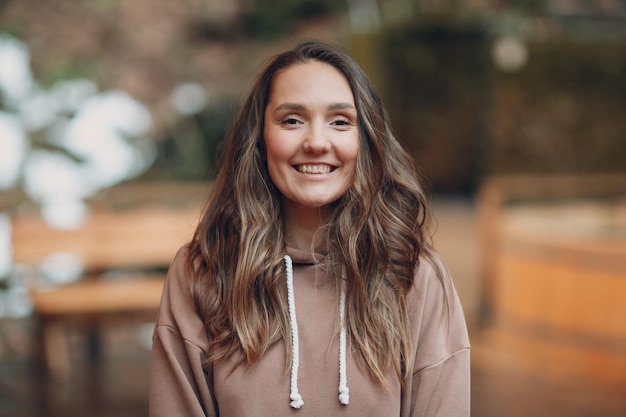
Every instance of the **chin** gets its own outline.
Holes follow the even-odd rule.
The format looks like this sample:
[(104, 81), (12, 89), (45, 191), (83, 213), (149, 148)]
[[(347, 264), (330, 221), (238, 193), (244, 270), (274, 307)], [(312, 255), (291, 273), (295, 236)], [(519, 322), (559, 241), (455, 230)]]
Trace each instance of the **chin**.
[(311, 208), (324, 208), (330, 205), (334, 202), (338, 200), (338, 198), (323, 198), (325, 199), (308, 200), (310, 201), (300, 203), (304, 206)]

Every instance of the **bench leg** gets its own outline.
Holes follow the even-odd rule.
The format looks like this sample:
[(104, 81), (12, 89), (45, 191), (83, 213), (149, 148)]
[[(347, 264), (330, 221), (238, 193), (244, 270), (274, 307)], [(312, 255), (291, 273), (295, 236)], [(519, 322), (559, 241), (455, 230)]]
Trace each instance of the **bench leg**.
[(66, 329), (63, 322), (52, 320), (43, 323), (43, 339), (45, 360), (49, 371), (52, 377), (56, 380), (65, 380), (69, 375), (70, 368), (69, 351)]

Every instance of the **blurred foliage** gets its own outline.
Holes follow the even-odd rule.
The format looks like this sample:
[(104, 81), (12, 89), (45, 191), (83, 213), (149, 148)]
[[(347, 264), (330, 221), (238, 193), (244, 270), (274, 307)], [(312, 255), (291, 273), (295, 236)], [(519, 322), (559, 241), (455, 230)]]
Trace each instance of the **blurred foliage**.
[[(528, 62), (515, 73), (498, 72), (492, 61), (491, 53), (496, 34), (488, 21), (443, 14), (422, 16), (406, 24), (384, 27), (377, 33), (353, 34), (345, 43), (348, 50), (364, 68), (383, 97), (396, 134), (416, 160), (436, 192), (473, 192), (485, 175), (509, 173), (587, 173), (623, 171), (626, 167), (626, 143), (623, 139), (626, 89), (626, 60), (622, 44), (592, 43), (562, 39), (526, 43), (529, 53)], [(197, 141), (184, 131), (185, 122), (178, 128), (180, 139), (168, 139), (172, 156), (177, 148), (184, 156), (177, 157), (187, 165), (168, 172), (186, 179), (202, 176), (215, 166), (214, 159), (205, 166), (205, 160), (193, 161), (200, 155), (212, 154), (217, 142), (205, 142), (202, 149), (190, 145)], [(212, 133), (222, 135), (228, 120), (217, 121), (228, 114), (215, 108), (211, 117), (217, 127)]]
[[(24, 28), (19, 23), (10, 21), (0, 22), (0, 33), (19, 39), (24, 39)], [(0, 1), (0, 13), (2, 8), (1, 0)]]
[(83, 79), (87, 79), (92, 81), (98, 85), (102, 85), (107, 78), (107, 68), (98, 56), (82, 57), (59, 56), (52, 64), (39, 73), (39, 81), (43, 87), (47, 88), (62, 80)]
[(387, 29), (382, 32), (379, 40), (380, 88), (396, 134), (416, 160), (433, 187), (441, 191), (469, 191), (474, 187), (481, 164), (480, 156), (485, 134), (486, 108), (483, 104), (487, 101), (489, 86), (489, 67), (486, 35), (480, 24), (473, 21), (450, 19), (440, 16), (420, 20), (415, 23)]
[(561, 42), (530, 43), (529, 63), (520, 71), (513, 74), (496, 74), (494, 81), (494, 95), (489, 169), (496, 173), (579, 173), (624, 172), (626, 168), (626, 120), (624, 116), (626, 109), (626, 56), (623, 44)]
[(332, 0), (256, 0), (255, 7), (243, 14), (242, 19), (243, 27), (249, 36), (258, 36), (269, 39), (276, 38), (289, 32), (298, 24), (308, 20), (338, 12), (345, 9), (345, 2), (339, 2)]
[(218, 168), (220, 151), (219, 147), (226, 133), (228, 125), (234, 114), (233, 105), (225, 100), (210, 105), (200, 113), (179, 119), (178, 123), (167, 131), (164, 136), (157, 141), (158, 153), (157, 159), (151, 168), (141, 178), (147, 180), (165, 180), (196, 181), (214, 178)]
[[(558, 14), (556, 3), (527, 0), (500, 2), (378, 2), (382, 25), (376, 32), (354, 33), (346, 14), (350, 2), (327, 0), (261, 0), (230, 3), (184, 1), (175, 4), (166, 1), (58, 0), (52, 3), (39, 0), (0, 1), (5, 17), (0, 20), (2, 31), (17, 35), (31, 47), (34, 73), (47, 86), (60, 79), (87, 77), (103, 87), (124, 90), (151, 108), (159, 154), (156, 164), (143, 178), (197, 180), (213, 174), (216, 164), (216, 151), (232, 115), (233, 98), (241, 95), (263, 59), (303, 35), (339, 42), (357, 59), (384, 98), (394, 129), (438, 192), (472, 192), (485, 175), (503, 173), (572, 173), (622, 171), (626, 168), (625, 130), (626, 60), (622, 15), (603, 14), (589, 2), (578, 2), (582, 10), (592, 9), (594, 16)], [(172, 89), (189, 80), (200, 83), (210, 95), (210, 106), (202, 113), (189, 117), (173, 114), (168, 103)], [(528, 62), (516, 72), (498, 72), (491, 59), (494, 40), (507, 35), (517, 36), (528, 49)], [(385, 12), (405, 4), (406, 8), (385, 21)], [(315, 30), (306, 29), (317, 17)]]
[(395, 131), (438, 192), (472, 192), (485, 175), (509, 173), (586, 173), (623, 172), (626, 168), (626, 77), (626, 54), (623, 42), (586, 42), (569, 38), (560, 38), (535, 41), (520, 40), (528, 50), (528, 62), (515, 72), (499, 72), (490, 58), (495, 37), (493, 24), (485, 20), (440, 14), (422, 16), (404, 24), (384, 28), (377, 35), (354, 36), (348, 43), (351, 52), (370, 74), (383, 96)]

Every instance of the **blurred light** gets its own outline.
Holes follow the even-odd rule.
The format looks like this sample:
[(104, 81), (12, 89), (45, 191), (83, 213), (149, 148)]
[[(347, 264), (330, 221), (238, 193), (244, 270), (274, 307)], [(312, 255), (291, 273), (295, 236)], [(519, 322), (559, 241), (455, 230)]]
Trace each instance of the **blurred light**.
[(77, 112), (84, 101), (97, 93), (97, 86), (92, 81), (84, 79), (58, 81), (49, 91), (37, 89), (20, 103), (19, 108), (19, 112), (25, 128), (30, 131), (35, 131), (44, 128), (58, 120), (61, 115), (70, 116)]
[(130, 166), (127, 174), (127, 178), (131, 178), (137, 176), (149, 168), (153, 164), (157, 157), (157, 148), (154, 141), (146, 137), (133, 140), (133, 149), (134, 163)]
[(42, 129), (53, 122), (57, 117), (57, 115), (54, 102), (50, 96), (45, 90), (37, 89), (24, 100), (19, 103), (18, 109), (20, 118), (25, 129), (29, 131), (34, 131)]
[(92, 152), (92, 141), (91, 136), (99, 130), (103, 130), (121, 136), (138, 136), (146, 134), (150, 128), (152, 123), (149, 111), (141, 104), (124, 92), (115, 91), (100, 94), (86, 100), (81, 107), (73, 120), (73, 127), (78, 132), (71, 132), (65, 139), (64, 145), (70, 150), (80, 155), (87, 156)]
[(33, 311), (32, 301), (27, 288), (23, 286), (12, 286), (2, 294), (0, 294), (0, 317), (22, 318), (30, 315)]
[[(116, 134), (112, 131), (100, 130), (95, 130), (90, 133), (86, 131), (79, 133), (85, 133), (89, 136), (82, 136), (82, 140), (85, 145), (78, 154), (86, 160), (83, 166), (83, 177), (89, 186), (95, 190), (111, 186), (124, 180), (130, 177), (131, 167), (138, 162), (132, 147), (121, 137)], [(76, 147), (72, 147), (72, 151), (79, 151)], [(74, 131), (75, 134), (79, 132)]]
[(59, 252), (50, 255), (45, 258), (41, 265), (41, 273), (47, 282), (57, 285), (62, 285), (71, 283), (76, 281), (80, 278), (84, 271), (84, 264), (81, 258), (77, 254), (66, 252)]
[[(27, 159), (24, 171), (24, 188), (28, 195), (41, 204), (42, 214), (52, 226), (62, 228), (76, 228), (84, 219), (87, 209), (81, 200), (94, 194), (100, 189), (112, 186), (141, 173), (153, 163), (156, 157), (155, 144), (147, 138), (130, 139), (146, 134), (151, 127), (151, 115), (145, 107), (123, 92), (115, 92), (93, 95), (94, 87), (91, 83), (80, 80), (74, 83), (59, 84), (47, 98), (48, 109), (56, 115), (46, 132), (47, 140), (59, 147), (60, 151), (33, 150)], [(62, 111), (69, 112), (76, 109), (74, 117), (64, 118), (56, 117)]]
[[(100, 190), (136, 176), (149, 168), (157, 156), (156, 145), (146, 136), (151, 128), (152, 120), (149, 110), (125, 92), (112, 91), (99, 94), (95, 83), (86, 79), (65, 80), (57, 82), (48, 92), (37, 86), (30, 71), (28, 51), (20, 41), (0, 35), (0, 97), (16, 114), (0, 113), (0, 189), (14, 186), (21, 180), (25, 192), (41, 206), (42, 215), (52, 226), (64, 229), (78, 227), (87, 215), (87, 207), (82, 200)], [(197, 106), (207, 98), (189, 89), (187, 102)], [(41, 131), (30, 150), (31, 140), (27, 132)], [(47, 150), (49, 144), (55, 145), (54, 151)], [(45, 141), (41, 150), (38, 142)]]
[(349, 0), (348, 3), (350, 22), (354, 32), (359, 33), (368, 33), (377, 31), (380, 26), (381, 19), (377, 1), (375, 0)]
[(57, 229), (71, 230), (80, 228), (84, 223), (88, 214), (88, 207), (81, 199), (75, 198), (69, 198), (65, 200), (55, 200), (42, 202), (41, 211), (42, 216), (49, 225)]
[(0, 189), (10, 188), (16, 185), (20, 175), (20, 170), (27, 148), (27, 138), (21, 126), (19, 119), (9, 113), (0, 112)]
[(89, 196), (95, 191), (93, 187), (84, 180), (84, 172), (79, 163), (58, 152), (53, 152), (42, 150), (35, 150), (30, 153), (27, 159), (24, 171), (24, 188), (27, 194), (37, 201), (44, 203), (48, 201), (63, 200), (69, 198), (81, 198)]
[(206, 106), (208, 99), (206, 91), (202, 85), (195, 83), (185, 83), (176, 87), (173, 92), (171, 98), (172, 104), (175, 110), (181, 114), (187, 116), (189, 116), (200, 113)]
[(34, 82), (30, 68), (30, 60), (28, 51), (25, 45), (20, 41), (14, 38), (4, 35), (0, 35), (0, 94), (5, 101), (5, 104), (14, 109), (18, 102), (28, 95), (34, 86)]
[(136, 175), (149, 167), (156, 156), (153, 142), (146, 139), (137, 139), (132, 144), (129, 138), (146, 134), (151, 126), (151, 116), (147, 109), (124, 92), (111, 92), (89, 98), (68, 125), (65, 133), (59, 138), (60, 144), (70, 152), (84, 160), (85, 177), (93, 188), (101, 188), (110, 186)]
[(52, 100), (55, 104), (56, 111), (72, 113), (76, 112), (85, 101), (98, 93), (98, 87), (93, 81), (85, 79), (76, 79), (72, 80), (62, 80), (54, 84), (49, 93)]
[(505, 72), (514, 72), (522, 68), (527, 63), (528, 53), (526, 45), (519, 38), (511, 36), (506, 36), (495, 41), (492, 51), (492, 58), (497, 68)]

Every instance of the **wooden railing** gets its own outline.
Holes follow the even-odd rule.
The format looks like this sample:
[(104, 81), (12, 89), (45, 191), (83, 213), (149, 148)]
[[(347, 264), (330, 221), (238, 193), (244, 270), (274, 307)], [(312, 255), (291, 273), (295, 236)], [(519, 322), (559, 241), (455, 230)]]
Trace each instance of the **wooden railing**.
[[(626, 384), (626, 230), (626, 176), (611, 175), (583, 177), (551, 176), (494, 178), (484, 184), (479, 200), (481, 216), (483, 252), (483, 287), (485, 343), (491, 346), (494, 360), (498, 357), (504, 364), (548, 378), (579, 378), (596, 383), (604, 383), (616, 387)], [(582, 214), (588, 220), (599, 213), (607, 213), (610, 218), (586, 228), (583, 223), (569, 222), (567, 209), (597, 208)], [(556, 231), (559, 221), (564, 227)]]

